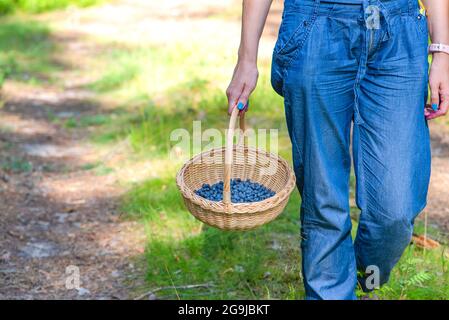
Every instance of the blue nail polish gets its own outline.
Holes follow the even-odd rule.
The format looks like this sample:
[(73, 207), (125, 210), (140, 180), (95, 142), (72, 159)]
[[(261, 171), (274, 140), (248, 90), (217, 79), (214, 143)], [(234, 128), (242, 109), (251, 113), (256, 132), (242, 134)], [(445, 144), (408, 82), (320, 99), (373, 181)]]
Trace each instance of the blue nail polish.
[(237, 107), (239, 110), (243, 110), (245, 106), (244, 105), (242, 102), (239, 102), (237, 106)]
[(438, 104), (434, 103), (433, 105), (432, 103), (432, 109), (433, 111), (437, 111), (438, 109)]

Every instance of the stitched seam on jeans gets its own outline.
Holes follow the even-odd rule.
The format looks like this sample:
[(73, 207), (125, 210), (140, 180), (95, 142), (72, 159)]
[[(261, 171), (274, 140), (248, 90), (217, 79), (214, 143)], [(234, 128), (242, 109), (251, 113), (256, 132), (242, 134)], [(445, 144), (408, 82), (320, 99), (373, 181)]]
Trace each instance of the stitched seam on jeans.
[[(311, 13), (309, 12), (298, 12), (299, 13), (311, 16), (309, 17), (311, 18), (305, 18), (305, 19), (301, 21), (292, 34), (278, 50), (276, 50), (277, 42), (275, 46), (275, 51), (277, 55), (282, 55), (285, 53), (286, 49), (291, 42), (295, 42), (295, 39), (299, 33), (303, 30), (304, 30), (304, 34), (302, 38), (306, 38), (308, 35), (308, 33), (312, 27), (313, 24), (315, 19), (313, 18), (318, 15), (316, 10)], [(297, 49), (294, 50), (296, 50), (302, 46), (303, 41), (300, 41), (297, 45)], [(283, 22), (285, 21), (282, 21), (280, 31), (283, 31), (281, 30)], [(308, 23), (308, 25), (304, 27), (304, 23)], [(281, 32), (280, 33), (279, 31), (279, 36), (281, 33)]]
[(310, 32), (313, 27), (315, 19), (309, 24), (313, 24), (313, 25), (306, 29), (304, 34), (302, 38), (299, 42), (296, 48), (294, 53), (290, 59), (285, 64), (284, 68), (287, 69), (291, 64), (297, 57), (298, 56), (300, 51), (304, 44), (306, 39), (307, 39)]
[(377, 43), (373, 49), (372, 47), (371, 54), (368, 58), (367, 61), (375, 59), (378, 53), (379, 49), (381, 45), (384, 41), (385, 35), (387, 35), (387, 32), (383, 31), (383, 32), (379, 37), (377, 41)]
[[(277, 48), (278, 44), (278, 41), (276, 44), (274, 48), (274, 52), (279, 55), (283, 55), (288, 47), (289, 47), (290, 42), (291, 43), (296, 41), (294, 40), (297, 34), (304, 28), (305, 28), (303, 23), (308, 20), (304, 20), (304, 21), (298, 25), (290, 37), (288, 37), (286, 41), (279, 47), (281, 48)], [(281, 28), (284, 26), (281, 26), (279, 33), (279, 39), (282, 32), (286, 32)]]
[[(297, 152), (300, 158), (300, 162), (302, 166), (304, 165), (303, 156), (303, 154), (301, 150), (298, 145), (295, 135), (296, 129), (295, 131), (293, 124), (291, 128), (290, 127), (291, 132), (291, 136), (292, 146)], [(285, 80), (283, 83), (282, 91), (284, 92), (284, 86)], [(284, 107), (287, 108), (286, 103), (285, 99), (284, 102)], [(291, 111), (289, 113), (289, 117), (292, 118)], [(291, 108), (291, 105), (290, 102), (288, 108), (292, 109)]]
[(358, 125), (363, 124), (363, 119), (361, 119), (359, 104), (359, 96), (358, 92), (360, 88), (360, 84), (363, 77), (366, 72), (369, 54), (368, 47), (367, 38), (368, 30), (365, 30), (365, 40), (363, 44), (362, 49), (359, 60), (359, 64), (353, 89), (355, 98), (355, 108), (354, 123)]
[(303, 166), (304, 164), (303, 158), (303, 154), (298, 145), (297, 141), (295, 137), (295, 131), (297, 130), (292, 130), (292, 141), (297, 152), (300, 158), (300, 165)]
[(362, 201), (359, 201), (363, 204), (365, 204), (365, 209), (366, 207), (366, 201), (365, 192), (366, 188), (365, 183), (365, 176), (363, 163), (364, 159), (363, 154), (363, 147), (362, 145), (363, 139), (361, 138), (362, 134), (360, 127), (357, 129), (359, 130), (358, 137), (359, 141), (358, 142), (358, 172), (359, 178), (358, 176), (359, 190), (358, 198)]

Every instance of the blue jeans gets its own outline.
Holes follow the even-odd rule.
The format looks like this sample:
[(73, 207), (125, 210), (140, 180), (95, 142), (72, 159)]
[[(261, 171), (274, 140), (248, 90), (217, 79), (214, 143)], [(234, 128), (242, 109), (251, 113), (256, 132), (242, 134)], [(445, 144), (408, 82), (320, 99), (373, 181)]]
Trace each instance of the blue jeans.
[[(302, 268), (307, 299), (355, 299), (355, 288), (357, 284), (357, 270), (365, 271), (368, 266), (377, 267), (380, 285), (388, 281), (389, 274), (410, 241), (415, 217), (425, 207), (430, 173), (430, 143), (428, 127), (424, 115), (424, 107), (427, 95), (428, 67), (427, 54), (428, 34), (426, 17), (420, 14), (417, 0), (363, 0), (363, 4), (345, 4), (315, 0), (286, 0), (279, 36), (274, 50), (272, 68), (272, 86), (284, 99), (287, 124), (292, 143), (293, 161), (298, 187), (302, 200), (301, 208)], [(356, 179), (356, 202), (361, 212), (356, 239), (352, 241), (349, 199), (351, 162), (350, 147), (351, 127), (354, 168)]]

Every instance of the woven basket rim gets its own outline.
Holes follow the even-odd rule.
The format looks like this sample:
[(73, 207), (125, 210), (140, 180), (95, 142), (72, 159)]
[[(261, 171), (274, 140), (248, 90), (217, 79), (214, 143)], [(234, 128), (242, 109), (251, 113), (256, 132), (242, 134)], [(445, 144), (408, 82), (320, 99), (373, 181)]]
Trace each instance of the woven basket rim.
[(250, 213), (255, 214), (277, 206), (288, 197), (295, 187), (296, 183), (295, 175), (286, 160), (279, 156), (265, 150), (259, 149), (252, 147), (240, 147), (234, 146), (234, 149), (246, 151), (255, 151), (256, 153), (263, 154), (272, 159), (278, 161), (280, 165), (284, 166), (288, 174), (288, 178), (281, 191), (275, 194), (274, 196), (258, 202), (244, 203), (232, 203), (226, 206), (222, 201), (212, 201), (199, 196), (185, 184), (184, 179), (185, 170), (194, 162), (200, 158), (214, 152), (225, 152), (225, 147), (212, 148), (195, 156), (186, 162), (178, 172), (176, 178), (176, 182), (179, 189), (185, 199), (203, 208), (203, 209), (212, 211), (216, 213), (231, 214), (243, 214)]

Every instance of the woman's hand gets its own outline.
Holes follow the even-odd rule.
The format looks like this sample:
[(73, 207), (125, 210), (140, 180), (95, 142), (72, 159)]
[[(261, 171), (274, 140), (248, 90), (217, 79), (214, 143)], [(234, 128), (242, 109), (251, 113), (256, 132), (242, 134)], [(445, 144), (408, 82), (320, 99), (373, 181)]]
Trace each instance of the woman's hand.
[(256, 86), (258, 77), (257, 62), (257, 57), (259, 42), (272, 1), (273, 0), (243, 0), (242, 5), (242, 27), (240, 43), (238, 54), (238, 61), (234, 71), (232, 79), (226, 92), (228, 100), (228, 113), (231, 114), (233, 109), (237, 106), (241, 112), (245, 112), (248, 107), (248, 100), (250, 95)]
[(258, 77), (258, 71), (256, 63), (244, 61), (239, 61), (235, 67), (232, 79), (226, 91), (226, 93), (228, 100), (228, 113), (231, 114), (234, 107), (238, 106), (241, 111), (245, 113), (248, 107), (248, 102), (250, 94), (252, 93), (256, 86)]
[(429, 84), (431, 92), (431, 105), (427, 105), (425, 109), (425, 115), (428, 120), (436, 118), (447, 114), (449, 107), (449, 55), (443, 52), (433, 53), (433, 59), (430, 70), (429, 79)]

